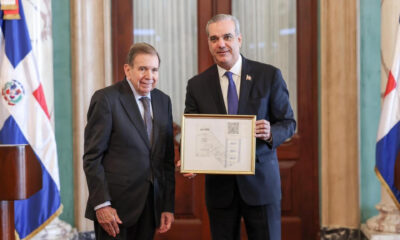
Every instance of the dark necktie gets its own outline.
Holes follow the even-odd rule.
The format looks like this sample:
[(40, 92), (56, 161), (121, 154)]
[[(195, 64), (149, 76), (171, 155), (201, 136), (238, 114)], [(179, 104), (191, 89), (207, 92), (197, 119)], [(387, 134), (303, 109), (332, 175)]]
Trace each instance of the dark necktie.
[(232, 77), (232, 72), (226, 71), (225, 74), (227, 77), (229, 81), (227, 98), (228, 102), (228, 114), (237, 114), (238, 108), (238, 97), (235, 84)]
[(144, 122), (146, 129), (150, 142), (151, 144), (152, 140), (152, 120), (150, 110), (150, 99), (147, 97), (141, 97), (140, 99), (143, 105), (144, 111), (144, 118), (143, 116)]

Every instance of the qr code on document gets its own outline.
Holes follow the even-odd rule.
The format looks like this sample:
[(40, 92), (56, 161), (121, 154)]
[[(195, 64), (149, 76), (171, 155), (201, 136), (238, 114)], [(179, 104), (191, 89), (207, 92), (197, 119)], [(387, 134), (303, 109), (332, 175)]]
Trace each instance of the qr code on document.
[(228, 134), (239, 134), (239, 122), (228, 122)]

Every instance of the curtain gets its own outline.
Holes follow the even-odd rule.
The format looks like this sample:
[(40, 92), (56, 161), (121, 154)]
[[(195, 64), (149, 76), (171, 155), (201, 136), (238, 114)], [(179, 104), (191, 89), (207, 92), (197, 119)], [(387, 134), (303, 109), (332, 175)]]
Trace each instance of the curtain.
[(276, 66), (281, 70), (290, 94), (290, 101), (297, 120), (297, 73), (296, 60), (297, 56), (296, 51), (296, 0), (232, 0), (232, 14), (238, 18), (243, 39), (241, 53), (247, 58)]
[(71, 50), (73, 113), (74, 111), (73, 121), (74, 155), (74, 192), (75, 224), (79, 231), (84, 231), (93, 230), (93, 222), (84, 217), (85, 210), (88, 197), (88, 191), (82, 163), (84, 135), (84, 128), (86, 125), (86, 116), (91, 97), (96, 90), (103, 88), (111, 84), (112, 80), (111, 65), (111, 33), (110, 29), (111, 23), (111, 4), (110, 0), (102, 2), (104, 4), (99, 4), (95, 1), (85, 1), (73, 0), (71, 3)]
[(162, 1), (154, 0), (137, 0), (133, 2), (133, 8), (134, 42), (146, 42), (154, 46), (159, 53), (161, 60), (159, 75), (159, 81), (156, 87), (163, 91), (171, 97), (172, 103), (174, 122), (180, 124), (182, 115), (184, 110), (184, 105), (187, 80), (196, 74), (198, 65), (197, 56), (197, 0), (166, 0)]

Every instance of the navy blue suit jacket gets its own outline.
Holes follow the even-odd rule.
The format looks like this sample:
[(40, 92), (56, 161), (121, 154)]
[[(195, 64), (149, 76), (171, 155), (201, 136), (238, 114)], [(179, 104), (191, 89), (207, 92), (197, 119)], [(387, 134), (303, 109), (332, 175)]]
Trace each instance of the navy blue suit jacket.
[[(242, 198), (248, 205), (262, 205), (275, 202), (280, 201), (281, 197), (281, 189), (279, 167), (277, 158), (276, 149), (279, 145), (294, 134), (296, 125), (292, 109), (290, 105), (288, 91), (280, 70), (270, 65), (249, 60), (242, 57), (242, 66), (238, 114), (243, 115), (257, 115), (257, 120), (264, 119), (270, 122), (273, 141), (271, 147), (264, 141), (257, 139), (256, 144), (256, 158), (255, 175), (236, 175), (236, 181)], [(217, 66), (213, 65), (208, 69), (188, 81), (185, 105), (185, 113), (216, 114), (227, 114), (224, 103), (218, 73)], [(206, 202), (209, 207), (227, 207), (231, 202), (233, 197), (234, 181), (231, 181), (232, 176), (228, 175), (206, 175)]]

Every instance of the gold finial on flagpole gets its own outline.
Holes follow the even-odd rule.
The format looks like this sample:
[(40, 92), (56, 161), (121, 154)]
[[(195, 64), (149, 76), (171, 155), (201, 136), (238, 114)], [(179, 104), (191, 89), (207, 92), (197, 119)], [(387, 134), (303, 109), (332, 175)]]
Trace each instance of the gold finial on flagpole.
[(2, 9), (3, 11), (3, 19), (8, 20), (13, 20), (20, 19), (19, 8), (19, 4), (18, 0), (0, 0), (1, 11)]

